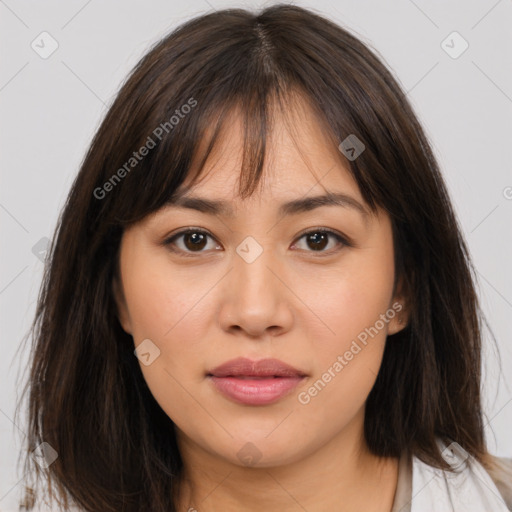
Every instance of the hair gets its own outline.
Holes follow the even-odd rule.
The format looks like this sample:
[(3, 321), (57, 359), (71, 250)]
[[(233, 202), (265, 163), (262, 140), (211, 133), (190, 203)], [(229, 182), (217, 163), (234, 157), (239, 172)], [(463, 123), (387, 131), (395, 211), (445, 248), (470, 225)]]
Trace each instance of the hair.
[[(154, 45), (127, 77), (94, 136), (62, 210), (49, 249), (33, 324), (30, 369), (24, 393), (29, 392), (25, 465), (35, 487), (42, 477), (50, 498), (67, 508), (70, 500), (88, 511), (174, 511), (182, 463), (172, 422), (151, 395), (134, 354), (134, 341), (120, 326), (111, 285), (118, 276), (119, 245), (124, 230), (169, 203), (199, 157), (198, 177), (234, 107), (242, 112), (244, 132), (239, 192), (242, 199), (252, 194), (261, 179), (267, 138), (272, 126), (271, 105), (278, 105), (285, 115), (292, 97), (299, 97), (309, 105), (335, 147), (349, 135), (356, 135), (366, 147), (357, 159), (348, 159), (336, 149), (373, 213), (382, 207), (391, 219), (395, 254), (395, 273), (410, 317), (404, 330), (388, 337), (379, 374), (366, 402), (364, 437), (372, 454), (395, 458), (408, 451), (434, 467), (449, 469), (435, 439), (455, 441), (483, 464), (488, 454), (485, 444), (480, 393), (482, 318), (475, 289), (476, 274), (431, 146), (402, 88), (375, 51), (347, 30), (310, 10), (280, 3), (256, 13), (240, 9), (226, 9), (190, 19)], [(46, 470), (35, 463), (30, 453), (45, 441), (59, 454)], [(207, 149), (199, 152), (200, 141)], [(27, 484), (28, 495), (35, 493)]]

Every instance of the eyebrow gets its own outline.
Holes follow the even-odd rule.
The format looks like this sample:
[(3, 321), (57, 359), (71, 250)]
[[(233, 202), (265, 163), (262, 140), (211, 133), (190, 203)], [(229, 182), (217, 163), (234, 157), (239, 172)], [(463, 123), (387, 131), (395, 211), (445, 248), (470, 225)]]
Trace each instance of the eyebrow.
[[(354, 198), (346, 194), (331, 192), (323, 195), (309, 196), (292, 200), (281, 204), (278, 211), (280, 216), (292, 215), (310, 211), (323, 206), (333, 206), (349, 208), (354, 210), (361, 214), (365, 222), (369, 215), (368, 210), (358, 201)], [(233, 217), (234, 215), (232, 208), (227, 201), (202, 198), (191, 196), (180, 196), (168, 202), (168, 205), (173, 206), (191, 209), (207, 214), (214, 215), (223, 215), (227, 217)]]

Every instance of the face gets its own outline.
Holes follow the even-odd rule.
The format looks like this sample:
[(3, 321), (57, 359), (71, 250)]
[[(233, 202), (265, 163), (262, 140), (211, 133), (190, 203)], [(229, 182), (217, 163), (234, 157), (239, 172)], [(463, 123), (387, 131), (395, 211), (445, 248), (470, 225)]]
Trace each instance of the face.
[[(337, 439), (353, 442), (362, 438), (365, 402), (379, 371), (387, 335), (398, 331), (405, 312), (400, 297), (393, 296), (394, 258), (391, 223), (383, 210), (372, 216), (336, 148), (329, 145), (321, 129), (305, 106), (292, 111), (296, 133), (293, 138), (280, 116), (276, 118), (262, 185), (249, 199), (241, 200), (235, 192), (239, 174), (242, 125), (236, 116), (228, 125), (200, 180), (183, 197), (225, 202), (223, 209), (203, 208), (197, 202), (169, 205), (124, 232), (120, 253), (120, 282), (114, 284), (120, 323), (133, 337), (143, 375), (156, 401), (174, 422), (179, 444), (234, 464), (266, 467), (298, 461)], [(259, 368), (234, 364), (224, 372), (214, 369), (240, 356), (252, 362), (268, 359), (279, 360)], [(303, 201), (324, 194), (338, 194), (339, 201)], [(279, 361), (295, 369), (287, 373)]]

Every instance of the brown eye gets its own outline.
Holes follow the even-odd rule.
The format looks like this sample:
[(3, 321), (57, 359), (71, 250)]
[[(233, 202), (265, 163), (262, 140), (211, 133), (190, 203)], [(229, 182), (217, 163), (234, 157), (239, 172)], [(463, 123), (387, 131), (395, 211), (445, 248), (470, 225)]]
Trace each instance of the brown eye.
[[(212, 236), (208, 232), (198, 229), (189, 228), (173, 235), (168, 239), (164, 241), (164, 245), (169, 246), (173, 252), (189, 253), (196, 253), (207, 252), (204, 250), (208, 245), (209, 239), (214, 240)], [(217, 250), (221, 247), (217, 244), (210, 244), (214, 247), (209, 247)]]
[[(216, 241), (211, 234), (201, 229), (188, 228), (173, 235), (164, 241), (163, 245), (168, 246), (173, 252), (188, 256), (205, 252), (212, 250), (222, 250), (222, 247), (217, 243), (210, 243)], [(300, 247), (300, 244), (296, 242), (291, 248), (298, 248), (307, 252), (315, 252), (321, 254), (329, 254), (338, 250), (346, 246), (353, 246), (344, 236), (330, 230), (320, 229), (311, 230), (301, 235), (298, 240), (305, 240), (305, 247)]]
[(306, 235), (307, 245), (314, 250), (323, 250), (327, 246), (329, 237), (326, 233), (316, 232), (318, 233), (313, 233)]
[(207, 239), (207, 235), (202, 233), (194, 232), (192, 233), (187, 233), (183, 235), (184, 244), (188, 249), (193, 251), (202, 249), (205, 247)]
[[(304, 250), (310, 252), (329, 253), (344, 246), (350, 246), (347, 240), (337, 233), (329, 230), (314, 230), (303, 234), (298, 240), (304, 239), (306, 247)], [(297, 242), (293, 247), (301, 248)], [(324, 250), (329, 246), (328, 250)]]

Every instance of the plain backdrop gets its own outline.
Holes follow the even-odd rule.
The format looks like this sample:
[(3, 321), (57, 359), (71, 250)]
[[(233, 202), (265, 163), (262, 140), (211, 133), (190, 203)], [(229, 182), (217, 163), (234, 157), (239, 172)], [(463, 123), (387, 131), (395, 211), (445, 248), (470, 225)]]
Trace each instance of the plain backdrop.
[[(0, 353), (0, 511), (14, 511), (20, 491), (21, 468), (16, 466), (25, 434), (23, 420), (14, 425), (14, 409), (22, 383), (21, 376), (29, 355), (17, 349), (32, 319), (42, 274), (45, 239), (52, 237), (58, 215), (92, 137), (122, 81), (148, 48), (180, 23), (202, 13), (227, 7), (259, 8), (269, 4), (206, 0), (150, 1), (74, 0), (65, 2), (2, 0), (0, 4), (0, 99), (1, 153), (0, 224), (1, 228), (0, 279), (1, 324)], [(511, 0), (452, 1), (396, 0), (392, 1), (320, 0), (294, 3), (313, 8), (351, 31), (378, 52), (400, 81), (427, 132), (443, 172), (478, 273), (480, 300), (498, 343), (503, 373), (499, 374), (498, 355), (486, 333), (484, 390), (487, 436), (491, 452), (512, 457), (512, 349), (511, 345), (512, 319), (512, 170), (512, 4)]]

